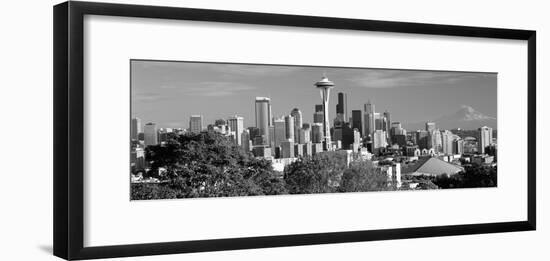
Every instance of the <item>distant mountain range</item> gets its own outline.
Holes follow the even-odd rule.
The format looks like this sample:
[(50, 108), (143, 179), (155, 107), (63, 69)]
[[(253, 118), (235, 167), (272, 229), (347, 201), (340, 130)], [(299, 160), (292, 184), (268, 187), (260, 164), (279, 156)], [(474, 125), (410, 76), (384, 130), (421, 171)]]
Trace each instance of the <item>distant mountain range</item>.
[[(436, 123), (436, 127), (440, 129), (456, 129), (460, 128), (466, 130), (474, 130), (478, 128), (483, 126), (487, 126), (497, 130), (497, 118), (485, 115), (482, 113), (477, 111), (473, 108), (469, 106), (463, 105), (459, 110), (449, 115), (445, 115), (441, 117), (431, 121)], [(411, 131), (421, 129), (425, 129), (425, 122), (420, 122), (414, 123), (405, 124), (404, 128)]]

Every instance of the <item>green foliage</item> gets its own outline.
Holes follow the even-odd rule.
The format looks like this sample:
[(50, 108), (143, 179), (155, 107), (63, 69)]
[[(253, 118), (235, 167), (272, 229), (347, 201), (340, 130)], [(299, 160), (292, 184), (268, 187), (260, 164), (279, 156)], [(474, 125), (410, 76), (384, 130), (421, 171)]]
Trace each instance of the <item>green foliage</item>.
[(344, 153), (334, 152), (322, 152), (324, 153), (319, 153), (312, 157), (301, 158), (301, 159), (287, 166), (284, 171), (284, 180), (289, 193), (294, 194), (302, 194), (319, 193), (336, 192), (343, 172), (346, 167), (346, 156)]
[(142, 183), (135, 183), (131, 185), (131, 200), (139, 200), (162, 199), (172, 199), (177, 197), (177, 193), (173, 190), (161, 184), (157, 184), (153, 183), (154, 184)]
[[(149, 146), (146, 150), (146, 158), (152, 166), (145, 176), (158, 178), (165, 183), (162, 187), (172, 192), (167, 196), (180, 198), (197, 197), (218, 197), (239, 196), (287, 194), (283, 180), (276, 175), (269, 161), (262, 159), (256, 159), (236, 145), (228, 137), (212, 132), (203, 132), (198, 134), (190, 133), (174, 137), (161, 146)], [(146, 190), (144, 195), (138, 194), (139, 198), (148, 198), (162, 195), (151, 191)], [(160, 169), (166, 170), (159, 176)], [(139, 186), (135, 189), (145, 189)]]
[(376, 191), (392, 189), (392, 187), (388, 187), (388, 182), (386, 174), (379, 172), (374, 170), (372, 165), (370, 161), (358, 161), (354, 162), (351, 162), (349, 167), (344, 171), (339, 189), (340, 192), (351, 192), (372, 191)]
[(477, 165), (465, 166), (465, 171), (451, 176), (447, 175), (441, 175), (437, 177), (432, 182), (443, 189), (450, 188), (464, 188), (487, 187), (493, 187), (497, 186), (497, 171), (496, 167), (486, 167)]

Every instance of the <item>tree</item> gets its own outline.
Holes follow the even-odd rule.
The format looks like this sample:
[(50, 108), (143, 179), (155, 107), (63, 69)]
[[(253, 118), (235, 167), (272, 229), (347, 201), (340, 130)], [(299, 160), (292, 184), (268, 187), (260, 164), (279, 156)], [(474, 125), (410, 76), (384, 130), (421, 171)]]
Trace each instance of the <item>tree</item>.
[(222, 119), (217, 119), (216, 121), (215, 119), (214, 125), (216, 126), (225, 125), (226, 123), (226, 121)]
[(163, 199), (172, 199), (177, 197), (177, 192), (161, 184), (137, 183), (131, 185), (131, 200), (140, 200)]
[(284, 171), (284, 180), (289, 193), (294, 194), (305, 194), (316, 193), (337, 192), (343, 171), (347, 168), (346, 163), (347, 154), (340, 152), (324, 152), (316, 154), (312, 157), (301, 158), (301, 159), (287, 166)]
[[(283, 194), (287, 193), (284, 182), (272, 169), (271, 162), (263, 159), (256, 159), (248, 152), (244, 150), (227, 137), (215, 132), (204, 132), (200, 133), (189, 133), (172, 138), (162, 145), (154, 146), (148, 146), (146, 150), (146, 158), (152, 166), (146, 175), (159, 178), (165, 184), (163, 188), (170, 190), (174, 193), (169, 195), (177, 198), (194, 197), (218, 197), (264, 195)], [(150, 192), (147, 197), (159, 196), (164, 195)], [(164, 174), (158, 175), (160, 169), (165, 169)], [(135, 189), (143, 189), (138, 185)]]
[(466, 166), (464, 171), (451, 176), (447, 175), (441, 175), (434, 178), (433, 183), (440, 187), (444, 189), (449, 188), (465, 188), (488, 187), (493, 187), (497, 186), (497, 171), (496, 167), (486, 167), (475, 164)]
[(349, 168), (344, 171), (340, 185), (339, 190), (341, 192), (353, 192), (374, 191), (387, 190), (392, 188), (388, 188), (388, 182), (386, 174), (376, 171), (370, 161), (357, 161), (355, 162), (351, 162)]

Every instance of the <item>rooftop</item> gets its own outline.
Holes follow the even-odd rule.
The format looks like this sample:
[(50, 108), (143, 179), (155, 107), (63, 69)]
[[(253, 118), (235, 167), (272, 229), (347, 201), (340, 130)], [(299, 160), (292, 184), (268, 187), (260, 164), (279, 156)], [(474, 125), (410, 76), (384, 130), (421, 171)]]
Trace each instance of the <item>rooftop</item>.
[(452, 175), (464, 170), (461, 166), (459, 166), (449, 163), (438, 158), (432, 157), (427, 158), (422, 158), (418, 160), (416, 164), (407, 167), (402, 169), (402, 173), (406, 174), (419, 175), (431, 175), (435, 176), (445, 174)]

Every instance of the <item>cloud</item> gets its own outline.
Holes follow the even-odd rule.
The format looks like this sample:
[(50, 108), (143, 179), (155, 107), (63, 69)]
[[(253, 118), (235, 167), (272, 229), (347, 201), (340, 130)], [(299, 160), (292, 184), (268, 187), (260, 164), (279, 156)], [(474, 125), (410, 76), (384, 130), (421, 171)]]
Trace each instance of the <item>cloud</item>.
[(132, 96), (132, 100), (138, 102), (154, 102), (166, 99), (167, 97), (159, 93), (155, 92), (134, 92)]
[(294, 66), (278, 66), (258, 64), (221, 63), (217, 62), (189, 62), (183, 61), (179, 62), (175, 61), (144, 61), (133, 61), (133, 65), (134, 67), (146, 70), (157, 70), (161, 71), (169, 69), (171, 71), (201, 71), (204, 73), (212, 73), (226, 77), (259, 76), (280, 76), (296, 72), (303, 69), (302, 67)]
[(390, 70), (368, 70), (361, 74), (348, 78), (351, 82), (361, 87), (370, 88), (386, 88), (409, 87), (420, 87), (428, 85), (435, 85), (454, 84), (467, 79), (472, 79), (494, 75), (497, 75), (495, 74), (457, 72), (420, 71)]
[(175, 90), (180, 94), (194, 96), (216, 97), (219, 96), (227, 96), (246, 91), (255, 90), (257, 87), (240, 83), (233, 82), (217, 81), (204, 81), (206, 82), (171, 84), (173, 85), (164, 85), (160, 88), (166, 89)]

